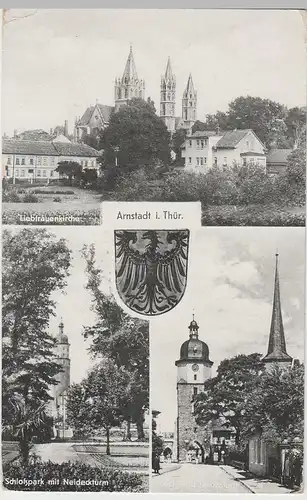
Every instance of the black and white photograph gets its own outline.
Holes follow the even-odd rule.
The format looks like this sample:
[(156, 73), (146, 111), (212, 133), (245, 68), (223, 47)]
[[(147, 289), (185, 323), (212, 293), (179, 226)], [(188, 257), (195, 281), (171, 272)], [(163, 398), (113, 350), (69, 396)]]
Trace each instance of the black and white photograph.
[(305, 32), (303, 13), (297, 10), (109, 9), (6, 9), (3, 16), (2, 92), (3, 96), (2, 129), (3, 223), (21, 225), (96, 225), (101, 223), (100, 206), (102, 201), (201, 201), (203, 226), (305, 226), (306, 77), (305, 62)]
[(36, 228), (6, 227), (3, 232), (2, 271), (2, 327), (3, 333), (2, 356), (2, 465), (4, 490), (97, 492), (104, 491), (147, 492), (149, 485), (149, 449), (150, 429), (149, 406), (149, 323), (143, 319), (130, 316), (119, 307), (112, 294), (111, 277), (112, 265), (107, 236), (100, 228), (88, 228), (86, 237), (77, 227)]
[(150, 324), (150, 382), (152, 425), (152, 468), (151, 491), (162, 493), (233, 493), (276, 494), (302, 492), (303, 468), (304, 391), (305, 231), (300, 228), (240, 228), (203, 228), (195, 233), (190, 258), (190, 272), (187, 289), (183, 299), (176, 309), (164, 316), (153, 318)]

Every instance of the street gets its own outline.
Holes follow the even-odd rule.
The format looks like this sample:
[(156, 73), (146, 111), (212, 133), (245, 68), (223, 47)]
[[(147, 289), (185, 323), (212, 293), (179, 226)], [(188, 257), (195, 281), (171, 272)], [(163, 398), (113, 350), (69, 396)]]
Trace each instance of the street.
[(161, 474), (152, 476), (151, 487), (151, 492), (190, 493), (248, 493), (247, 489), (218, 466), (198, 464), (199, 465), (184, 463), (178, 469), (163, 473), (163, 464)]

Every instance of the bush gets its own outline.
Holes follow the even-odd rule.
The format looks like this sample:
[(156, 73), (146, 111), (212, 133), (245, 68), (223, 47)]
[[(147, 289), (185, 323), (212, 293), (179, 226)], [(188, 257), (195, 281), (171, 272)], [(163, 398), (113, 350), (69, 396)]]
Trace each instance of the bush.
[(39, 198), (32, 193), (29, 193), (25, 195), (22, 200), (25, 203), (37, 203), (39, 202)]
[(52, 201), (57, 202), (61, 202), (61, 198), (60, 197), (56, 197), (52, 199), (54, 200)]
[(242, 447), (234, 445), (233, 445), (228, 448), (227, 454), (228, 462), (232, 463), (233, 462), (241, 462), (245, 464), (248, 468), (248, 447), (246, 446)]
[[(115, 492), (139, 492), (143, 490), (142, 483), (142, 478), (139, 474), (124, 472), (112, 469), (102, 469), (78, 462), (64, 462), (60, 464), (49, 461), (47, 462), (41, 462), (37, 457), (29, 463), (25, 465), (17, 464), (7, 464), (3, 469), (3, 483), (6, 489), (18, 491), (79, 491), (98, 492), (102, 491)], [(7, 484), (11, 480), (21, 480), (22, 484), (18, 485), (14, 484)], [(56, 479), (58, 484), (51, 484), (47, 482)], [(66, 484), (67, 480), (73, 482), (73, 484)], [(29, 479), (32, 484), (26, 484)], [(82, 481), (87, 483), (82, 485)]]
[(45, 190), (39, 189), (33, 190), (34, 194), (50, 194), (57, 195), (55, 194), (66, 195), (74, 195), (75, 193), (75, 192), (71, 190), (62, 191), (56, 190), (58, 191), (50, 190), (48, 188)]
[(19, 195), (16, 190), (12, 190), (8, 189), (4, 191), (2, 195), (2, 200), (3, 202), (18, 203), (22, 201), (21, 197)]
[(156, 180), (154, 175), (147, 173), (144, 168), (121, 177), (117, 184), (117, 188), (114, 194), (114, 198), (119, 201), (159, 201), (162, 195), (161, 180), (160, 182)]

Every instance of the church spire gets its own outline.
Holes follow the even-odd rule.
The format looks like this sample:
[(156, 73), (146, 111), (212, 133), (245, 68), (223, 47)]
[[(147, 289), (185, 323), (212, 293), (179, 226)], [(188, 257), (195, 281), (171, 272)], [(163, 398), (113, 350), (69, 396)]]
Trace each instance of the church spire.
[(195, 90), (191, 73), (190, 72), (188, 79), (186, 87), (183, 94), (182, 103), (182, 118), (184, 122), (184, 129), (190, 130), (195, 122), (197, 118), (197, 91)]
[(278, 263), (278, 253), (276, 253), (275, 281), (274, 288), (272, 315), (270, 332), (268, 350), (267, 355), (263, 359), (264, 362), (292, 362), (292, 358), (287, 354), (283, 323), (282, 316), (280, 294), (279, 276)]
[(170, 57), (168, 57), (165, 73), (161, 78), (160, 91), (160, 116), (164, 122), (168, 130), (171, 134), (175, 132), (176, 124), (175, 114), (176, 92), (176, 80), (175, 76), (172, 71)]
[(122, 78), (122, 81), (126, 83), (135, 81), (138, 79), (132, 49), (132, 45), (130, 45), (130, 50)]
[(170, 57), (168, 57), (168, 59), (165, 74), (165, 80), (168, 81), (168, 80), (171, 81), (175, 78), (174, 77), (171, 66)]
[(187, 95), (192, 94), (194, 95), (195, 91), (191, 73), (190, 72), (188, 79), (187, 85), (185, 91), (185, 92)]
[(134, 98), (144, 99), (145, 95), (145, 84), (144, 80), (138, 78), (132, 50), (132, 45), (130, 45), (130, 50), (123, 74), (122, 78), (115, 78), (115, 113), (119, 110), (122, 105), (127, 105), (128, 101)]

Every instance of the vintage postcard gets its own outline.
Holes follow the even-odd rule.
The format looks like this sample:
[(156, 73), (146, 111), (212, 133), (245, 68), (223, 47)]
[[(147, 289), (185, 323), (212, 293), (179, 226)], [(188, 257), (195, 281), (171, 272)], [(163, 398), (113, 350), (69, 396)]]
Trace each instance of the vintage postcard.
[(120, 9), (3, 9), (2, 78), (2, 490), (6, 496), (17, 492), (115, 492), (137, 494), (183, 493), (278, 494), (303, 493), (304, 416), (306, 133), (306, 15), (298, 10)]

